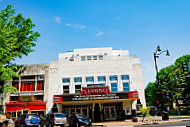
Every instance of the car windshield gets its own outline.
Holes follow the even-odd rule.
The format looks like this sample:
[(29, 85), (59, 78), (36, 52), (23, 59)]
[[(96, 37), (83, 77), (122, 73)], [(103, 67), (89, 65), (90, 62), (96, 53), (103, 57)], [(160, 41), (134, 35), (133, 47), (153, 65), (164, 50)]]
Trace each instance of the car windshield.
[(55, 114), (55, 117), (60, 118), (64, 118), (67, 117), (63, 114)]
[(33, 117), (39, 117), (35, 114), (29, 114), (28, 117), (30, 119)]
[(77, 115), (75, 116), (79, 119), (86, 119), (88, 118), (84, 115)]

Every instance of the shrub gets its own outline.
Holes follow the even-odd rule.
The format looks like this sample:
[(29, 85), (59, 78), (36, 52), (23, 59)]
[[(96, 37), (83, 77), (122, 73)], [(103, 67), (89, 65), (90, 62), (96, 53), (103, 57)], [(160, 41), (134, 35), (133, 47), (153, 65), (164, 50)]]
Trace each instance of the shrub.
[(142, 107), (140, 108), (141, 114), (140, 116), (144, 117), (143, 116), (147, 117), (150, 116), (149, 111), (151, 111), (147, 108), (145, 108)]

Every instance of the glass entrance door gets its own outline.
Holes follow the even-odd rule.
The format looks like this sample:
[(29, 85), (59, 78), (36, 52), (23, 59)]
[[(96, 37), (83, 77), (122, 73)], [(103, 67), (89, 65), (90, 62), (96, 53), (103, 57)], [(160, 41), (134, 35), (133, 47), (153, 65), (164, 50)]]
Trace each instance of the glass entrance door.
[(116, 113), (116, 107), (114, 106), (105, 106), (104, 111), (105, 116), (105, 120), (115, 120), (117, 118)]

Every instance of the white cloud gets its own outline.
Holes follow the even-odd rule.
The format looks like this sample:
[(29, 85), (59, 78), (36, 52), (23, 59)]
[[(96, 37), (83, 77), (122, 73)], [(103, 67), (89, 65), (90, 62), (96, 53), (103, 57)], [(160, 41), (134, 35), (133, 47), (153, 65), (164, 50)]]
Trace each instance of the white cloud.
[(104, 34), (104, 32), (100, 32), (96, 34), (96, 36), (100, 36)]
[(64, 25), (67, 25), (65, 26), (72, 27), (72, 24), (68, 23)]
[(64, 25), (66, 25), (66, 26), (75, 28), (84, 29), (87, 27), (84, 25), (78, 24), (74, 24), (68, 23)]
[(55, 17), (54, 18), (54, 19), (56, 23), (61, 23), (61, 17), (57, 17), (59, 16)]

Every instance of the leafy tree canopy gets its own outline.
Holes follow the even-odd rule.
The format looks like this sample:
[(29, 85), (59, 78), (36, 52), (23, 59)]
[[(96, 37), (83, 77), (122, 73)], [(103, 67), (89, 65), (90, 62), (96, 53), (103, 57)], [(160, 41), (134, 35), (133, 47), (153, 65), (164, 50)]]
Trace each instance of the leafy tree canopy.
[[(180, 57), (175, 60), (174, 64), (164, 68), (160, 69), (159, 73), (158, 71), (159, 79), (159, 87), (158, 84), (157, 78), (155, 82), (151, 83), (148, 84), (145, 90), (146, 96), (147, 105), (156, 105), (156, 101), (159, 100), (160, 100), (161, 96), (160, 95), (161, 92), (168, 92), (168, 93), (170, 97), (165, 100), (167, 102), (165, 103), (171, 102), (171, 103), (178, 99), (178, 98), (182, 96), (187, 96), (183, 94), (188, 90), (190, 89), (188, 84), (190, 84), (188, 79), (184, 78), (181, 78), (188, 74), (187, 72), (184, 73), (181, 65), (183, 64), (181, 63), (189, 63), (190, 61), (190, 55), (185, 55)], [(183, 88), (186, 88), (182, 90), (179, 89), (183, 87)], [(162, 103), (164, 103), (163, 101)]]
[[(40, 35), (39, 33), (32, 30), (35, 26), (32, 22), (30, 18), (25, 18), (20, 14), (15, 15), (15, 9), (13, 9), (11, 5), (8, 5), (7, 7), (0, 12), (0, 85), (3, 85), (4, 81), (10, 80), (12, 77), (16, 77), (20, 76), (16, 73), (16, 70), (18, 70), (18, 66), (14, 63), (13, 62), (16, 58), (20, 58), (24, 55), (28, 55), (29, 53), (35, 51), (31, 48), (35, 46), (34, 40), (35, 41), (37, 41), (37, 39)], [(6, 87), (6, 89), (4, 88), (6, 90), (0, 90), (0, 92), (6, 92), (6, 91), (10, 92), (11, 87)], [(0, 88), (3, 89), (3, 87)]]

